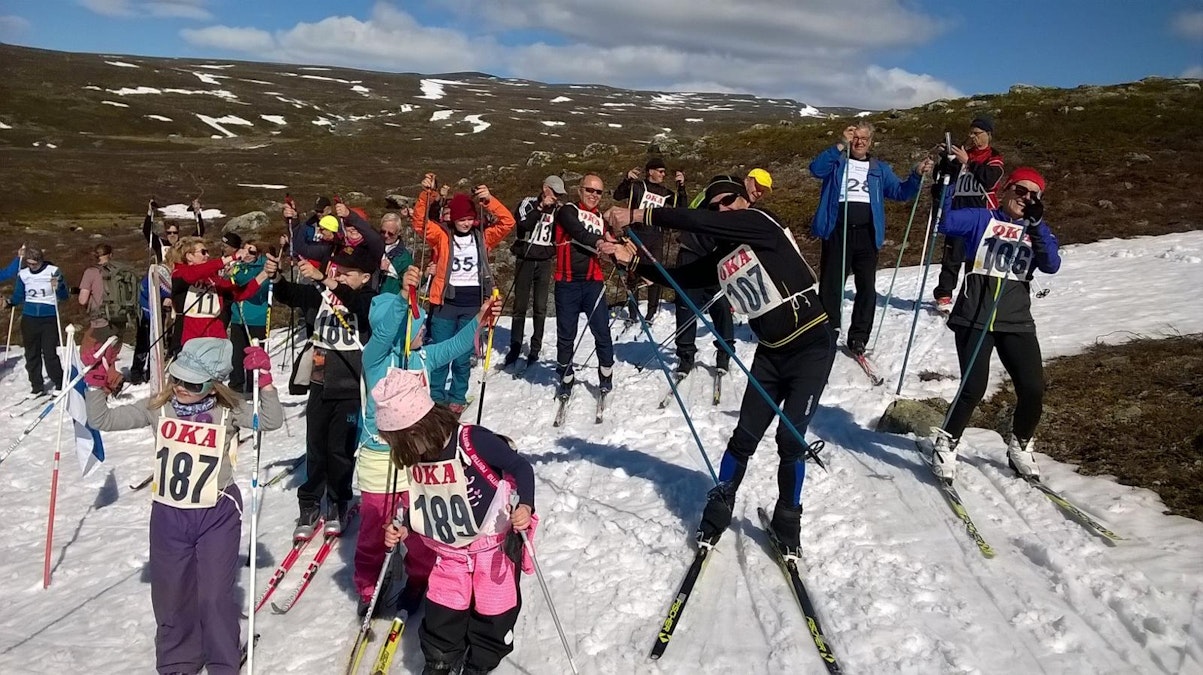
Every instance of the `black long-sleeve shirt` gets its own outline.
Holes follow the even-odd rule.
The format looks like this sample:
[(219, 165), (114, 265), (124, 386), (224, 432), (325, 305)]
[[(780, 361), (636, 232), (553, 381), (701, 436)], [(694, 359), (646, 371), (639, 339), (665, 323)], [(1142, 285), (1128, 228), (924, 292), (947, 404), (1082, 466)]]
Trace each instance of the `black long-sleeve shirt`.
[[(770, 212), (759, 207), (723, 212), (682, 208), (645, 210), (644, 223), (713, 237), (716, 249), (690, 263), (669, 269), (669, 274), (684, 288), (702, 288), (716, 284), (720, 285), (735, 308), (746, 314), (757, 312), (776, 295), (784, 301), (749, 321), (749, 325), (764, 348), (786, 350), (803, 334), (826, 323), (828, 319), (819, 300), (817, 275), (801, 254), (788, 229)], [(667, 284), (667, 280), (651, 263), (641, 263), (636, 270), (638, 274), (656, 283)]]
[[(343, 305), (343, 317), (355, 330), (359, 348), (347, 350), (326, 349), (315, 347), (315, 369), (319, 366), (316, 359), (324, 359), (321, 376), (324, 400), (360, 398), (359, 382), (362, 374), (362, 346), (371, 338), (371, 327), (369, 315), (372, 300), (377, 293), (366, 286), (356, 290), (344, 284), (340, 284), (331, 291)], [(278, 280), (273, 282), (275, 299), (285, 305), (308, 311), (316, 312), (322, 305), (324, 288), (305, 283)], [(323, 330), (322, 325), (314, 329)]]
[[(162, 264), (167, 250), (172, 246), (165, 238), (154, 231), (154, 222), (152, 214), (148, 213), (145, 217), (142, 226), (142, 233), (155, 258), (156, 263)], [(195, 220), (195, 236), (203, 237), (205, 233), (205, 224), (201, 211), (194, 212)]]

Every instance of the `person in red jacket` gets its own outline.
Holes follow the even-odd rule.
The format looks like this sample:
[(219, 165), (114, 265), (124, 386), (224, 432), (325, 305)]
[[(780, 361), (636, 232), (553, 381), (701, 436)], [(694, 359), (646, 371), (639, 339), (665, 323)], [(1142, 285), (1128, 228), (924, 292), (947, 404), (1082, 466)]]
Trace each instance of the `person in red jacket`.
[[(478, 185), (471, 196), (461, 193), (454, 194), (448, 204), (449, 224), (428, 219), (428, 209), (436, 198), (434, 173), (426, 173), (422, 181), (423, 190), (416, 203), (412, 222), (416, 231), (422, 234), (431, 250), (435, 269), (429, 293), (432, 308), (430, 314), (430, 334), (434, 343), (449, 339), (473, 320), (485, 300), (490, 297), (496, 284), (488, 256), (514, 228), (515, 218), (500, 200), (494, 199), (486, 185)], [(451, 376), (448, 384), (448, 366), (431, 370), (431, 392), (435, 402), (445, 404), (457, 413), (465, 409), (471, 365), (471, 354), (456, 359), (450, 366)]]
[(209, 337), (228, 338), (227, 331), (221, 319), (223, 307), (226, 301), (223, 296), (233, 297), (235, 301), (251, 297), (258, 291), (259, 283), (257, 279), (240, 288), (221, 273), (237, 259), (245, 255), (245, 251), (238, 251), (238, 257), (211, 258), (206, 243), (199, 238), (191, 237), (181, 240), (175, 247), (178, 260), (172, 272), (173, 283), (188, 286), (182, 306), (182, 320), (180, 346), (197, 337)]
[[(1004, 177), (1004, 156), (991, 146), (994, 125), (992, 118), (981, 116), (971, 121), (967, 143), (962, 148), (942, 149), (940, 154), (946, 157), (937, 168), (934, 176), (933, 199), (943, 199), (939, 193), (940, 175), (947, 174), (953, 179), (948, 188), (953, 192), (951, 206), (953, 210), (966, 208), (989, 209), (998, 208), (997, 192)], [(939, 311), (945, 314), (950, 313), (953, 305), (952, 296), (960, 275), (965, 256), (964, 238), (946, 235), (942, 251), (941, 267), (934, 295)], [(956, 159), (948, 160), (946, 152), (952, 152)]]

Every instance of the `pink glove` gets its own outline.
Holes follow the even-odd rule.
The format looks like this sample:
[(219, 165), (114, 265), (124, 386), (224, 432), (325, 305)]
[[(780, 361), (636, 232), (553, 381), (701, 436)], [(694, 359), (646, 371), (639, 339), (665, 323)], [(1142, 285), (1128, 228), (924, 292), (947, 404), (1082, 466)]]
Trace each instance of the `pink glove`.
[(89, 370), (84, 377), (84, 381), (87, 386), (95, 388), (106, 388), (108, 384), (107, 379), (107, 369), (103, 364), (99, 364)]
[(244, 349), (244, 368), (248, 370), (254, 370), (259, 371), (257, 379), (258, 384), (261, 388), (270, 385), (272, 382), (270, 358), (267, 353), (262, 347), (251, 346)]

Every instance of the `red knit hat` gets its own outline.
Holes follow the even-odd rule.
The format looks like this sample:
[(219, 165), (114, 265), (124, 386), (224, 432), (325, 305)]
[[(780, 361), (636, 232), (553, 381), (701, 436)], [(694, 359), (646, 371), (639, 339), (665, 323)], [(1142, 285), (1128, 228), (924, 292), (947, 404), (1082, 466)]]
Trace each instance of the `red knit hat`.
[(471, 198), (466, 193), (456, 193), (451, 199), (449, 203), (450, 218), (453, 222), (461, 219), (470, 218), (476, 218), (476, 210)]
[(1040, 192), (1043, 193), (1045, 189), (1045, 181), (1042, 175), (1037, 171), (1030, 167), (1018, 167), (1011, 172), (1006, 179), (1005, 184), (1007, 186), (1022, 180), (1029, 181), (1037, 185)]

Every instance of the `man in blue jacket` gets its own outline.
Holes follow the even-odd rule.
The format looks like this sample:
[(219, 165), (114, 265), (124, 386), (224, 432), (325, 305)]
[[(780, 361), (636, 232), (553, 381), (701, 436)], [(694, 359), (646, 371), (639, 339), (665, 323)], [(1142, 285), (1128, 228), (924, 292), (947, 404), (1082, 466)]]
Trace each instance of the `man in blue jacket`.
[(26, 247), (23, 256), (25, 267), (19, 271), (12, 296), (6, 303), (14, 307), (22, 306), (22, 331), (27, 371), (30, 382), (32, 396), (44, 394), (43, 365), (51, 383), (51, 389), (56, 390), (61, 386), (63, 374), (61, 362), (57, 350), (61, 344), (57, 318), (58, 302), (67, 299), (69, 290), (58, 267), (46, 262), (42, 250), (34, 247)]
[(885, 225), (884, 199), (907, 201), (915, 197), (920, 189), (923, 174), (930, 170), (932, 162), (927, 158), (916, 166), (905, 182), (899, 179), (887, 164), (869, 155), (874, 129), (871, 123), (863, 121), (844, 130), (843, 141), (823, 151), (809, 164), (810, 173), (823, 181), (820, 202), (811, 224), (812, 234), (823, 240), (820, 264), (820, 299), (828, 316), (838, 330), (841, 325), (841, 304), (844, 287), (850, 270), (855, 280), (855, 297), (847, 342), (848, 350), (857, 355), (863, 354), (871, 332), (876, 300), (875, 279), (878, 253), (884, 241)]

